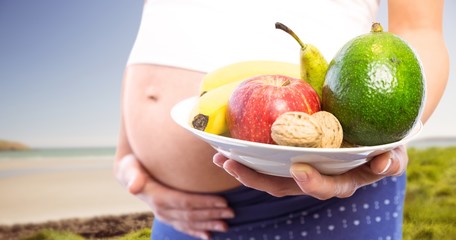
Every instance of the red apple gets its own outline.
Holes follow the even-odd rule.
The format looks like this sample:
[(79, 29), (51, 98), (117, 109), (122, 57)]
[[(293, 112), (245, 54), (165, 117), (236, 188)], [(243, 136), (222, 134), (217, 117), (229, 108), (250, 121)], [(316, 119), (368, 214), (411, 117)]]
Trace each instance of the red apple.
[(300, 79), (282, 75), (260, 75), (243, 81), (234, 91), (228, 102), (226, 119), (231, 137), (244, 140), (263, 143), (276, 144), (271, 137), (271, 127), (277, 117), (286, 112), (293, 111), (299, 111), (311, 114), (320, 110), (320, 102), (317, 94), (310, 84)]

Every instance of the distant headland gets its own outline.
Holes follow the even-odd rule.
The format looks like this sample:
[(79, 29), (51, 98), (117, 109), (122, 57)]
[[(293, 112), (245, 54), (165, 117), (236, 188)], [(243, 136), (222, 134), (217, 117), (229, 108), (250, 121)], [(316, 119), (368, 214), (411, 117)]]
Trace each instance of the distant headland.
[(17, 142), (9, 141), (0, 139), (0, 151), (18, 151), (29, 150), (30, 148), (30, 147), (24, 144)]

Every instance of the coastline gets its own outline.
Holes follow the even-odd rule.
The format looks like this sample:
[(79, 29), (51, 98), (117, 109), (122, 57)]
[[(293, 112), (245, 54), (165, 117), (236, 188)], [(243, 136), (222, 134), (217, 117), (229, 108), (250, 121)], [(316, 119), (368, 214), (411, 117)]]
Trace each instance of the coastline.
[(81, 159), (73, 157), (69, 158), (46, 158), (24, 159), (0, 159), (0, 213), (0, 225), (26, 224), (74, 218), (83, 218), (107, 215), (115, 215), (149, 211), (146, 205), (123, 189), (113, 176), (112, 171), (113, 157), (89, 157)]
[[(113, 176), (112, 171), (114, 158), (110, 151), (105, 149), (99, 154), (92, 154), (60, 155), (55, 152), (43, 154), (17, 153), (0, 155), (0, 225), (28, 224), (79, 218), (84, 218), (150, 212), (149, 208), (142, 202), (123, 189)], [(456, 137), (440, 138), (422, 138), (414, 140), (408, 144), (408, 148), (416, 148), (423, 149), (433, 147), (449, 147), (456, 146)]]
[(428, 137), (418, 138), (413, 140), (406, 145), (409, 147), (413, 147), (422, 149), (434, 147), (452, 147), (456, 146), (456, 137), (448, 136), (450, 137)]

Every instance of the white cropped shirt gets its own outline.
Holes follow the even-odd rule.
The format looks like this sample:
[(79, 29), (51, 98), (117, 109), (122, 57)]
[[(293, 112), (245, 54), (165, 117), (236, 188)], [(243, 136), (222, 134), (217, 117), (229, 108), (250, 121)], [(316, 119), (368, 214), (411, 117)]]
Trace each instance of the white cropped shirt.
[(128, 60), (128, 64), (146, 63), (172, 66), (206, 72), (230, 63), (247, 60), (273, 60), (299, 63), (299, 44), (288, 34), (275, 28), (275, 22), (280, 22), (286, 25), (296, 33), (304, 43), (310, 43), (318, 47), (323, 53), (329, 62), (343, 44), (353, 37), (369, 32), (371, 25), (375, 20), (380, 0), (200, 0), (147, 0), (144, 6), (140, 27), (133, 47)]

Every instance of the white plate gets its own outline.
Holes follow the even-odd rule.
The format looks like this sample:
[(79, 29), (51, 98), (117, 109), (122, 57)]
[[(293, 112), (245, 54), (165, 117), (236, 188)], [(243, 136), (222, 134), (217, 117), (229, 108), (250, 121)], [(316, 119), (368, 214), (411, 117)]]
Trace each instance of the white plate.
[(174, 121), (179, 125), (205, 141), (218, 151), (224, 155), (262, 173), (276, 176), (291, 177), (289, 172), (290, 164), (294, 162), (303, 162), (311, 164), (323, 174), (334, 175), (340, 174), (365, 163), (375, 156), (390, 150), (400, 145), (406, 144), (422, 130), (422, 125), (420, 121), (412, 130), (409, 135), (397, 142), (375, 146), (356, 147), (348, 148), (307, 148), (283, 146), (246, 141), (213, 134), (198, 130), (190, 126), (190, 112), (197, 101), (197, 97), (193, 97), (182, 101), (175, 105), (171, 111), (171, 115)]

